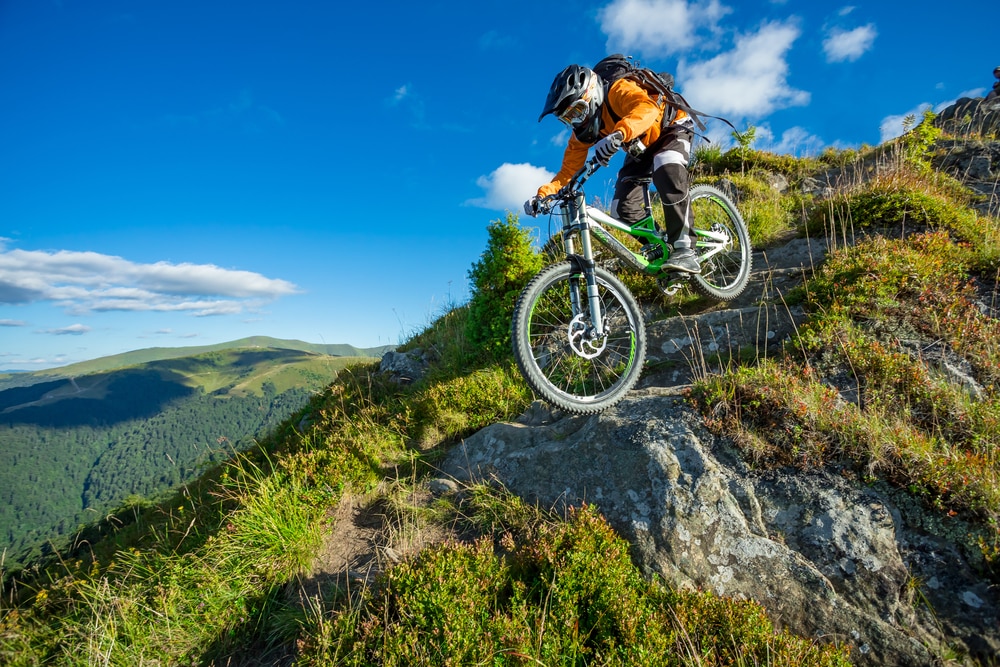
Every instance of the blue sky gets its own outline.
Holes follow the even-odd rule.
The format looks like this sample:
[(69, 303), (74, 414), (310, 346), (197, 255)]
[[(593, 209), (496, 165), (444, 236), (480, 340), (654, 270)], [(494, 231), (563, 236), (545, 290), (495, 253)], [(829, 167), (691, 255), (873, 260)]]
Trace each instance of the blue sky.
[[(609, 52), (628, 52), (653, 68), (674, 71), (678, 87), (694, 107), (757, 127), (758, 147), (799, 154), (879, 142), (898, 133), (903, 116), (987, 91), (1000, 58), (995, 3), (964, 1), (941, 4), (872, 0), (861, 3), (651, 0), (361, 3), (245, 0), (0, 0), (0, 369), (36, 370), (146, 347), (204, 345), (258, 334), (363, 347), (400, 343), (469, 294), (467, 272), (485, 248), (487, 224), (519, 205), (558, 168), (566, 136), (557, 120), (536, 121), (553, 76), (569, 63), (592, 64)], [(729, 129), (716, 122), (709, 133), (725, 144)]]

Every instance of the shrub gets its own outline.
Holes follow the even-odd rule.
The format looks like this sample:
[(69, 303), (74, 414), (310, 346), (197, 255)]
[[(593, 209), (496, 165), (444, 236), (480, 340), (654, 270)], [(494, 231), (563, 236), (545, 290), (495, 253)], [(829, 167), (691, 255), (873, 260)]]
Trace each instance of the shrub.
[(516, 215), (509, 213), (505, 220), (495, 220), (488, 226), (489, 238), (487, 248), (469, 272), (472, 293), (466, 330), (467, 340), (482, 351), (486, 357), (498, 358), (510, 353), (510, 323), (517, 297), (529, 279), (543, 267), (543, 256), (535, 251), (528, 231), (520, 226)]
[[(336, 611), (332, 623), (301, 643), (303, 664), (462, 665), (682, 665), (694, 654), (702, 665), (761, 664), (847, 665), (845, 651), (776, 631), (757, 603), (719, 598), (707, 593), (676, 592), (644, 579), (629, 557), (629, 544), (614, 533), (591, 506), (571, 511), (567, 522), (528, 511), (518, 500), (497, 499), (494, 491), (481, 507), (495, 520), (498, 508), (503, 516), (528, 518), (528, 525), (496, 525), (502, 534), (483, 537), (472, 545), (455, 543), (433, 547), (385, 572), (381, 585), (352, 608)], [(482, 494), (473, 490), (473, 502), (483, 502)]]
[(993, 267), (1000, 256), (1000, 228), (992, 219), (982, 218), (954, 197), (925, 190), (919, 184), (897, 181), (876, 181), (857, 191), (838, 195), (830, 199), (827, 204), (813, 209), (806, 224), (816, 233), (849, 234), (863, 228), (899, 228), (900, 232), (922, 231), (927, 228), (944, 229), (971, 245), (976, 253), (978, 268)]

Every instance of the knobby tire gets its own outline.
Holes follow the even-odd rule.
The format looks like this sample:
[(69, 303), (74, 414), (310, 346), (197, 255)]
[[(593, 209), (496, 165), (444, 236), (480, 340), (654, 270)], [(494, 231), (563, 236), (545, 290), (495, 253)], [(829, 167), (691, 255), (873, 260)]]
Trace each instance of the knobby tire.
[[(604, 268), (596, 267), (596, 279), (605, 320), (606, 344), (601, 352), (592, 358), (577, 353), (571, 344), (570, 331), (573, 318), (570, 290), (578, 286), (584, 311), (589, 313), (585, 279), (569, 262), (560, 262), (543, 269), (523, 290), (516, 305), (512, 325), (512, 344), (516, 362), (530, 387), (552, 405), (572, 413), (591, 414), (607, 409), (622, 399), (638, 380), (646, 355), (646, 338), (643, 317), (633, 296), (620, 280)], [(590, 324), (587, 316), (582, 322)]]
[[(714, 229), (725, 231), (731, 240), (725, 251), (707, 259), (699, 259), (701, 273), (692, 276), (691, 286), (694, 291), (713, 300), (726, 301), (734, 300), (744, 292), (748, 284), (752, 266), (752, 250), (747, 227), (735, 205), (721, 190), (709, 185), (701, 184), (690, 187), (690, 197), (694, 229), (706, 230)], [(700, 246), (695, 249), (702, 256), (705, 252), (705, 248)]]

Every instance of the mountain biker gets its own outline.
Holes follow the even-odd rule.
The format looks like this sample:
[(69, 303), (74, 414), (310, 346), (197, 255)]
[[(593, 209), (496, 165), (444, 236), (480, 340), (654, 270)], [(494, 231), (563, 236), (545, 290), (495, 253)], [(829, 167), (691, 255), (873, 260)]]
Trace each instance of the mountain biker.
[[(537, 195), (524, 203), (525, 214), (533, 217), (538, 214), (538, 200), (556, 192), (585, 164), (589, 148), (594, 147), (596, 158), (604, 167), (622, 146), (638, 138), (649, 148), (638, 157), (628, 154), (618, 174), (610, 213), (630, 225), (646, 217), (642, 185), (634, 179), (651, 176), (663, 206), (667, 241), (674, 248), (662, 269), (700, 274), (700, 267), (694, 252), (694, 237), (688, 200), (689, 178), (687, 168), (693, 135), (691, 118), (688, 114), (667, 104), (660, 104), (635, 82), (625, 78), (618, 79), (609, 86), (591, 69), (577, 65), (570, 65), (556, 76), (549, 91), (539, 122), (550, 112), (572, 128), (560, 170), (551, 182), (538, 188)], [(665, 112), (669, 122), (660, 128)]]

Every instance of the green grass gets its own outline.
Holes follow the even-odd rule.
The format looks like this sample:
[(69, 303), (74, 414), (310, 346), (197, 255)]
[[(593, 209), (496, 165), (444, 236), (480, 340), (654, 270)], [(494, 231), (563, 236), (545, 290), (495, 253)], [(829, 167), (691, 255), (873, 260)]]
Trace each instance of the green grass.
[(360, 419), (370, 412), (372, 387), (355, 384), (373, 370), (371, 366), (349, 369), (335, 388), (316, 398), (307, 411), (317, 422), (303, 434), (295, 429), (304, 415), (297, 415), (260, 447), (217, 468), (167, 501), (142, 511), (114, 537), (76, 553), (5, 592), (17, 603), (0, 610), (0, 656), (6, 664), (91, 664), (136, 665), (165, 660), (170, 664), (188, 663), (228, 651), (251, 637), (267, 636), (272, 609), (285, 588), (309, 567), (316, 550), (325, 511), (348, 488), (371, 489), (379, 479), (385, 458), (399, 451), (399, 439), (381, 429), (366, 439), (354, 439), (350, 429), (323, 430), (324, 421), (356, 416)]
[[(439, 362), (424, 380), (404, 387), (375, 372), (376, 365), (354, 366), (254, 451), (218, 468), (168, 501), (147, 509), (136, 503), (134, 520), (92, 550), (82, 550), (4, 594), (9, 601), (0, 612), (0, 659), (6, 664), (201, 664), (246, 651), (295, 651), (299, 664), (464, 664), (478, 657), (500, 664), (699, 664), (846, 664), (845, 651), (776, 632), (758, 605), (701, 594), (678, 593), (644, 579), (629, 559), (627, 547), (590, 508), (565, 520), (488, 489), (471, 489), (465, 500), (429, 511), (430, 520), (445, 521), (481, 536), (477, 542), (440, 544), (389, 570), (380, 586), (357, 597), (332, 589), (301, 591), (296, 583), (312, 562), (327, 512), (347, 492), (397, 495), (379, 488), (419, 485), (442, 448), (489, 423), (521, 414), (532, 398), (507, 359), (485, 363), (461, 337), (466, 329), (458, 314), (442, 317), (411, 344), (432, 352)], [(394, 513), (410, 511), (387, 496)]]
[(487, 487), (475, 487), (457, 510), (464, 521), (486, 533), (473, 543), (447, 543), (424, 551), (416, 558), (391, 568), (377, 586), (327, 609), (324, 601), (314, 600), (304, 628), (299, 664), (384, 665), (581, 665), (762, 664), (847, 665), (847, 651), (778, 632), (755, 603), (723, 599), (707, 593), (682, 593), (644, 579), (629, 557), (629, 544), (617, 536), (590, 506), (572, 512), (567, 519), (557, 518)]
[(758, 169), (744, 173), (700, 178), (698, 182), (705, 182), (719, 187), (725, 191), (735, 189), (734, 198), (748, 228), (752, 247), (756, 249), (768, 248), (795, 236), (801, 224), (808, 199), (791, 188), (782, 193), (774, 188), (768, 178), (768, 172)]

